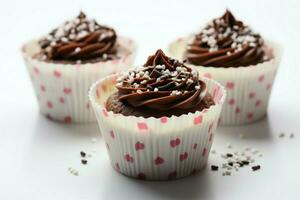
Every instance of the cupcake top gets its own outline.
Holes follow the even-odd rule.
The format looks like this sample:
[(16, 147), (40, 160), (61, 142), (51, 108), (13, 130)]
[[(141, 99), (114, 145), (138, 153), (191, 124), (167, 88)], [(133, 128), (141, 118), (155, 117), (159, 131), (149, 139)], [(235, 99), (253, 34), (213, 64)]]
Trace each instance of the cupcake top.
[(218, 67), (234, 67), (254, 65), (271, 59), (265, 55), (264, 42), (260, 35), (254, 32), (242, 22), (235, 19), (231, 12), (227, 10), (224, 15), (219, 18), (213, 20), (200, 31), (200, 33), (196, 34), (194, 39), (191, 44), (188, 45), (186, 53), (186, 57), (188, 62), (195, 65)]
[(174, 59), (167, 57), (162, 50), (158, 50), (155, 54), (149, 57), (145, 64), (141, 67), (136, 68), (125, 73), (117, 79), (116, 88), (117, 86), (120, 101), (128, 103), (131, 107), (138, 108), (144, 108), (159, 111), (179, 110), (196, 111), (207, 92), (206, 85), (203, 81), (199, 80), (198, 73), (195, 71)]
[(38, 42), (41, 48), (41, 56), (42, 60), (57, 61), (81, 62), (90, 61), (94, 59), (103, 60), (109, 60), (114, 58), (116, 54), (116, 42), (117, 36), (115, 31), (111, 28), (105, 26), (99, 25), (96, 21), (92, 19), (88, 19), (84, 13), (80, 11), (80, 13), (75, 19), (68, 21), (64, 23), (60, 26), (52, 31)]

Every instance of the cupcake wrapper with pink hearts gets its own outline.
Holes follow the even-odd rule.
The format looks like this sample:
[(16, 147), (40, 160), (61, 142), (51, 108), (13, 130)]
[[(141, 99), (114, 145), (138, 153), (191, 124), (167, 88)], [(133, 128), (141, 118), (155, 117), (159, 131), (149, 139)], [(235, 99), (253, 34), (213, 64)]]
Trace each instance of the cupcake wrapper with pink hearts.
[[(221, 115), (220, 122), (221, 125), (237, 125), (251, 123), (265, 116), (266, 114), (271, 90), (281, 57), (281, 48), (273, 42), (267, 41), (266, 44), (268, 53), (273, 54), (274, 59), (255, 65), (244, 67), (231, 68), (213, 67), (206, 67), (190, 65), (192, 67), (198, 70), (200, 75), (217, 80), (219, 82), (227, 89), (227, 98), (224, 104)], [(169, 47), (169, 51), (170, 55), (179, 59), (183, 59), (186, 47), (191, 38), (190, 36), (185, 38), (180, 38), (173, 42)]]
[(95, 122), (96, 120), (88, 99), (88, 91), (91, 85), (100, 78), (104, 77), (108, 75), (122, 71), (127, 70), (129, 66), (133, 64), (136, 51), (136, 44), (130, 39), (119, 36), (118, 43), (120, 46), (119, 54), (121, 55), (120, 59), (94, 63), (84, 64), (63, 64), (44, 62), (33, 58), (33, 55), (39, 52), (39, 47), (36, 41), (32, 41), (24, 45), (22, 49), (23, 56), (37, 97), (41, 113), (51, 119), (68, 123), (72, 122), (76, 123), (91, 122)]
[(112, 75), (95, 83), (90, 89), (89, 96), (97, 118), (100, 130), (105, 142), (112, 166), (119, 172), (127, 176), (149, 180), (166, 180), (179, 178), (187, 176), (197, 172), (206, 165), (208, 156), (210, 150), (220, 114), (225, 97), (225, 89), (218, 83), (212, 80), (204, 78), (204, 80), (207, 84), (209, 93), (211, 93), (216, 104), (208, 109), (202, 111), (179, 116), (155, 118), (151, 117), (147, 118), (131, 116), (125, 116), (121, 114), (116, 114), (105, 109), (105, 102), (108, 97), (116, 91), (115, 82), (117, 75)]

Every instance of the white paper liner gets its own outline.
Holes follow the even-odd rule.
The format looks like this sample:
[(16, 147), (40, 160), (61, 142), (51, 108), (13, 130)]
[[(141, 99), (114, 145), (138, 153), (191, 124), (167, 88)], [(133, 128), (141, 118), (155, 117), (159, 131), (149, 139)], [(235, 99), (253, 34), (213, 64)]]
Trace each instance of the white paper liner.
[(123, 37), (118, 37), (118, 43), (120, 46), (119, 53), (122, 58), (109, 61), (104, 61), (95, 63), (83, 64), (61, 64), (45, 62), (32, 58), (33, 55), (40, 51), (37, 41), (32, 41), (24, 45), (22, 49), (24, 60), (31, 78), (38, 101), (41, 113), (52, 119), (68, 123), (72, 122), (76, 123), (91, 122), (97, 121), (90, 106), (88, 98), (88, 91), (91, 85), (100, 78), (104, 77), (111, 74), (126, 70), (133, 64), (136, 52), (136, 44), (131, 39)]
[[(269, 61), (255, 65), (244, 67), (238, 67), (236, 68), (232, 67), (228, 68), (216, 67), (205, 67), (186, 64), (198, 70), (200, 75), (205, 77), (214, 79), (221, 83), (227, 89), (227, 98), (224, 104), (221, 115), (220, 124), (225, 125), (239, 125), (253, 122), (265, 116), (266, 114), (270, 95), (275, 76), (280, 62), (282, 52), (278, 44), (267, 40), (266, 44), (268, 52), (275, 57)], [(191, 36), (183, 38), (180, 38), (169, 45), (169, 55), (182, 61), (187, 45), (191, 40)]]
[(115, 81), (118, 75), (112, 75), (99, 81), (92, 86), (89, 95), (93, 107), (95, 112), (102, 135), (106, 144), (112, 166), (119, 172), (125, 175), (132, 177), (149, 180), (166, 180), (184, 177), (197, 172), (206, 165), (207, 160), (223, 103), (226, 95), (225, 90), (218, 82), (204, 78), (208, 86), (208, 90), (211, 94), (216, 104), (208, 109), (206, 109), (201, 112), (191, 113), (177, 117), (177, 116), (157, 118), (152, 117), (148, 118), (120, 115), (106, 110), (104, 105), (107, 98), (116, 91), (115, 85)]

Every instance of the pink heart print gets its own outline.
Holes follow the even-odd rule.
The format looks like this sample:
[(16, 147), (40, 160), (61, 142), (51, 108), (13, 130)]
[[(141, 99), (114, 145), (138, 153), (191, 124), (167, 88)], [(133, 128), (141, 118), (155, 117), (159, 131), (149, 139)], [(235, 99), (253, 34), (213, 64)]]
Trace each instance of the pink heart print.
[(34, 67), (33, 69), (36, 75), (37, 74), (38, 76), (39, 72), (39, 71), (37, 67)]
[(188, 157), (188, 153), (186, 152), (182, 154), (181, 153), (179, 158), (181, 162), (182, 161), (183, 161), (187, 159)]
[(45, 92), (46, 90), (45, 86), (43, 85), (40, 86), (41, 91)]
[(210, 79), (212, 78), (212, 75), (209, 73), (204, 73), (203, 76)]
[(115, 135), (113, 131), (111, 129), (110, 134), (110, 135), (114, 140), (115, 136)]
[(202, 151), (202, 157), (205, 157), (207, 151), (208, 150), (204, 147)]
[(136, 151), (141, 150), (143, 150), (145, 146), (144, 144), (138, 141), (135, 145), (135, 147)]
[(137, 178), (141, 180), (145, 180), (146, 179), (146, 175), (143, 173), (139, 173), (137, 176)]
[(65, 101), (63, 97), (61, 97), (60, 96), (59, 101), (62, 105), (63, 103), (64, 105)]
[(161, 123), (167, 123), (167, 119), (169, 118), (166, 117), (161, 117), (160, 119)]
[(232, 106), (233, 105), (235, 104), (235, 101), (232, 97), (230, 100), (229, 98), (228, 104)]
[(158, 156), (154, 161), (155, 165), (160, 165), (164, 163), (164, 159), (162, 157)]
[(59, 71), (55, 70), (53, 72), (54, 76), (58, 78), (61, 77), (61, 73)]
[(194, 118), (194, 124), (197, 125), (201, 124), (203, 119), (203, 117), (204, 116), (200, 115)]
[(72, 119), (70, 116), (66, 116), (65, 118), (64, 116), (64, 122), (67, 123), (71, 123)]
[(177, 174), (177, 172), (175, 171), (171, 172), (170, 172), (168, 176), (168, 178), (169, 180), (174, 179), (176, 178)]
[(196, 142), (193, 146), (193, 149), (196, 150), (198, 145)]
[(261, 104), (261, 100), (257, 100), (255, 104), (256, 107), (259, 107)]
[(214, 123), (215, 122), (213, 122), (209, 124), (208, 132), (210, 133), (212, 130)]
[(64, 88), (63, 90), (65, 94), (70, 94), (72, 90), (70, 89), (72, 88)]
[(231, 90), (233, 89), (235, 85), (234, 84), (233, 82), (227, 82), (226, 85), (227, 88)]
[(181, 139), (177, 138), (175, 139), (170, 141), (170, 144), (172, 148), (173, 148), (179, 145), (181, 141), (179, 140)]
[(235, 112), (237, 114), (239, 114), (241, 111), (239, 107), (236, 107)]
[(247, 119), (250, 120), (253, 118), (253, 113), (251, 112), (250, 111), (247, 115)]
[(138, 122), (137, 124), (138, 128), (140, 131), (144, 131), (148, 130), (148, 126), (147, 125), (145, 122)]
[(47, 107), (51, 109), (52, 107), (53, 109), (53, 103), (51, 101), (47, 101)]
[(258, 81), (261, 82), (264, 80), (265, 76), (263, 74), (259, 76)]
[(255, 98), (256, 94), (255, 92), (250, 92), (249, 95), (249, 99), (251, 99)]
[(127, 153), (124, 157), (127, 162), (129, 162), (133, 163), (134, 161), (133, 157), (128, 154)]

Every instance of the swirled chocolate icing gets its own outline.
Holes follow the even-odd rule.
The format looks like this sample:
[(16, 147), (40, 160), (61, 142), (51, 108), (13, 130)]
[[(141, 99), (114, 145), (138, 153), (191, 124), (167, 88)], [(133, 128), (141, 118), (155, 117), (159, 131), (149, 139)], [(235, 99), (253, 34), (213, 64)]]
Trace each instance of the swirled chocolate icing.
[(164, 116), (179, 115), (200, 110), (214, 104), (212, 98), (207, 92), (206, 85), (203, 81), (199, 80), (198, 73), (195, 71), (174, 59), (167, 57), (162, 50), (158, 50), (155, 54), (149, 57), (143, 67), (135, 68), (125, 73), (118, 78), (116, 86), (118, 90), (117, 94), (108, 99), (107, 104), (107, 109), (119, 113), (126, 115), (131, 115), (149, 117), (151, 116), (155, 117)]
[(65, 22), (63, 25), (55, 29), (46, 36), (39, 41), (39, 44), (42, 50), (43, 58), (48, 60), (57, 61), (88, 61), (94, 59), (100, 59), (104, 60), (111, 59), (115, 57), (116, 50), (115, 45), (117, 37), (115, 31), (111, 28), (104, 26), (98, 24), (95, 20), (91, 20), (87, 18), (85, 14), (82, 12), (73, 20)]
[(264, 48), (264, 42), (260, 35), (254, 32), (242, 22), (235, 19), (231, 12), (227, 10), (225, 14), (222, 17), (215, 19), (206, 26), (200, 33), (196, 34), (192, 43), (187, 46), (186, 57), (188, 62), (195, 65), (218, 67), (234, 67), (254, 65), (265, 61), (269, 59), (266, 55)]

